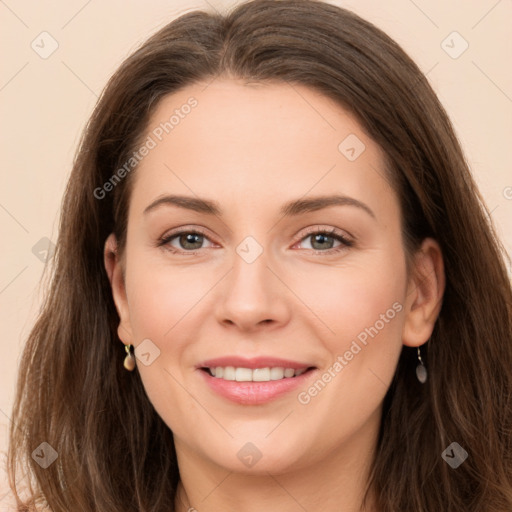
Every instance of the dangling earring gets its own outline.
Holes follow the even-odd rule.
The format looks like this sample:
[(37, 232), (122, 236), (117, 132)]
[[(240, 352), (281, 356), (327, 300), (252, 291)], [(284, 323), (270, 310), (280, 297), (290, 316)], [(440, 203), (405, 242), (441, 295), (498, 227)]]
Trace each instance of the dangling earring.
[(133, 371), (135, 367), (135, 359), (134, 355), (130, 352), (131, 345), (129, 344), (130, 345), (125, 345), (125, 348), (127, 355), (124, 360), (124, 367), (129, 371)]
[(416, 375), (419, 382), (423, 384), (426, 382), (427, 378), (427, 370), (422, 360), (419, 347), (417, 347), (417, 348), (419, 363), (416, 368)]

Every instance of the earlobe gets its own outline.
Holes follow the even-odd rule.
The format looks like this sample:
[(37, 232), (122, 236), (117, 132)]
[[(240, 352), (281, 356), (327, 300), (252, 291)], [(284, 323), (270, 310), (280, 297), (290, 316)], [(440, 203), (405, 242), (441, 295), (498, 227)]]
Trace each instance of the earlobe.
[(417, 347), (423, 344), (430, 338), (442, 306), (442, 300), (445, 288), (445, 278), (443, 258), (441, 249), (437, 241), (432, 238), (426, 238), (414, 258), (414, 267), (411, 272), (405, 304), (405, 322), (402, 334), (403, 345)]
[(106, 240), (104, 247), (104, 265), (110, 282), (113, 298), (120, 320), (118, 328), (118, 335), (122, 342), (126, 344), (133, 344), (128, 305), (124, 280), (123, 271), (115, 235), (111, 233)]

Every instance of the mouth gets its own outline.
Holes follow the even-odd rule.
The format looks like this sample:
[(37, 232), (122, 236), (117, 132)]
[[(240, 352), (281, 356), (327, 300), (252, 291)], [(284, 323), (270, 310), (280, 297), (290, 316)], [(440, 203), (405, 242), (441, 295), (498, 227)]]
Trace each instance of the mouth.
[(314, 379), (319, 372), (318, 368), (312, 366), (299, 368), (279, 367), (267, 367), (255, 368), (224, 366), (200, 366), (197, 371), (202, 380), (215, 395), (238, 405), (264, 405), (279, 398), (286, 399), (294, 398), (292, 391), (307, 388), (310, 380)]

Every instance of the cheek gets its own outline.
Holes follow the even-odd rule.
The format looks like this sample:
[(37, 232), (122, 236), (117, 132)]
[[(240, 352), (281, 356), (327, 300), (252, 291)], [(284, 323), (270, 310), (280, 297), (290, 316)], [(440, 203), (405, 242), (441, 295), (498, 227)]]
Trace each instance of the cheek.
[(324, 336), (316, 336), (322, 343), (328, 355), (318, 381), (313, 382), (309, 388), (300, 390), (299, 403), (304, 404), (302, 414), (325, 418), (324, 425), (312, 427), (322, 429), (326, 439), (340, 439), (348, 432), (356, 431), (372, 415), (376, 413), (392, 380), (402, 347), (401, 334), (404, 320), (403, 293), (405, 285), (405, 267), (401, 267), (400, 260), (393, 262), (384, 258), (374, 261), (374, 267), (354, 266), (334, 272), (329, 268), (329, 288), (316, 284), (311, 288), (315, 314), (329, 327)]
[(359, 338), (362, 342), (369, 337), (368, 330), (375, 334), (375, 328), (382, 334), (381, 338), (400, 339), (401, 325), (401, 312), (403, 308), (403, 293), (406, 284), (405, 261), (398, 257), (377, 252), (369, 257), (358, 260), (348, 261), (338, 267), (320, 266), (313, 272), (295, 274), (292, 287), (310, 308), (314, 316), (317, 334), (324, 333), (323, 339), (329, 344), (329, 352), (333, 353), (347, 350), (352, 340)]
[(151, 265), (135, 254), (127, 271), (127, 292), (129, 304), (131, 326), (135, 336), (150, 337), (161, 340), (171, 338), (174, 331), (179, 329), (193, 307), (207, 294), (211, 284), (203, 279), (198, 279), (196, 273), (184, 267), (178, 268), (171, 268), (167, 266)]
[[(323, 414), (338, 418), (344, 416), (347, 410), (352, 411), (353, 428), (360, 419), (369, 415), (381, 401), (393, 377), (402, 347), (401, 335), (404, 321), (404, 291), (406, 284), (406, 275), (404, 254), (397, 251), (375, 251), (362, 258), (349, 263), (348, 257), (344, 266), (335, 269), (327, 267), (313, 279), (309, 278), (309, 299), (315, 314), (323, 323), (315, 321), (315, 325), (323, 325), (312, 335), (321, 340), (328, 355), (324, 367), (325, 378), (330, 382), (325, 386), (320, 382), (314, 389), (304, 390), (303, 403), (309, 400), (319, 415)], [(334, 436), (338, 426), (334, 419), (331, 426)], [(322, 336), (318, 336), (320, 329), (326, 333)], [(317, 399), (317, 393), (323, 397)]]
[(211, 287), (209, 283), (197, 278), (195, 273), (167, 266), (149, 265), (148, 261), (134, 251), (131, 255), (126, 273), (126, 282), (130, 316), (130, 322), (136, 346), (147, 338), (156, 346), (150, 352), (156, 351), (157, 357), (146, 366), (141, 360), (137, 360), (137, 366), (146, 392), (154, 408), (172, 430), (186, 436), (186, 430), (179, 418), (186, 417), (190, 421), (199, 421), (200, 413), (191, 401), (190, 396), (180, 383), (183, 383), (188, 371), (184, 359), (194, 328), (194, 308)]

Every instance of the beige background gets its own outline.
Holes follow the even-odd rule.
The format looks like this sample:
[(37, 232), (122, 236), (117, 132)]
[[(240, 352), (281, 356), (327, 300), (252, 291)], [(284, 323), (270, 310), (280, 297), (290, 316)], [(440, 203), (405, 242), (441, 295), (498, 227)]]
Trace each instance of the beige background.
[[(1, 145), (0, 232), (3, 248), (0, 254), (0, 319), (2, 329), (0, 367), (0, 451), (5, 450), (18, 361), (23, 343), (33, 323), (40, 301), (39, 282), (45, 265), (31, 250), (44, 236), (56, 242), (59, 207), (79, 136), (106, 81), (122, 61), (148, 36), (180, 14), (197, 8), (222, 11), (238, 2), (223, 0), (123, 1), (87, 0), (36, 2), (8, 0), (0, 2), (2, 64), (0, 72)], [(512, 75), (508, 59), (512, 52), (509, 23), (512, 18), (512, 2), (508, 0), (391, 0), (384, 2), (377, 0), (332, 1), (331, 3), (349, 8), (383, 29), (409, 53), (427, 75), (452, 119), (500, 236), (508, 252), (512, 255), (512, 175), (509, 158), (512, 132)], [(50, 36), (39, 36), (45, 30), (59, 44), (57, 50), (45, 60), (31, 47), (32, 41), (40, 53), (52, 49)], [(7, 507), (2, 473), (0, 473), (0, 509)], [(465, 46), (465, 40), (469, 46), (465, 52), (453, 59)]]

